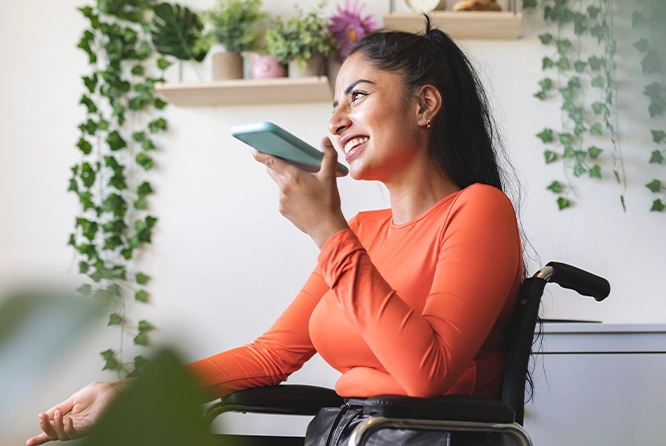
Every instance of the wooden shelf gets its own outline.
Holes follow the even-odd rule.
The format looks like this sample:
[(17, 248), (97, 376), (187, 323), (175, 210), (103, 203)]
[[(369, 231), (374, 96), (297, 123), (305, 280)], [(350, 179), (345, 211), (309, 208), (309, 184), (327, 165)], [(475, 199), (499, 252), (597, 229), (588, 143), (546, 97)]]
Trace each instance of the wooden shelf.
[(178, 83), (168, 83), (156, 85), (156, 90), (165, 96), (170, 103), (179, 106), (251, 105), (264, 104), (296, 103), (313, 102), (332, 102), (332, 94), (330, 85), (327, 77), (322, 77), (260, 79), (246, 79), (206, 82)]
[[(522, 13), (506, 12), (468, 11), (462, 12), (440, 11), (434, 11), (429, 14), (434, 26), (444, 31), (454, 38), (461, 39), (518, 39), (522, 18)], [(383, 14), (384, 27), (388, 29), (412, 32), (424, 32), (424, 18), (422, 14), (395, 12)]]

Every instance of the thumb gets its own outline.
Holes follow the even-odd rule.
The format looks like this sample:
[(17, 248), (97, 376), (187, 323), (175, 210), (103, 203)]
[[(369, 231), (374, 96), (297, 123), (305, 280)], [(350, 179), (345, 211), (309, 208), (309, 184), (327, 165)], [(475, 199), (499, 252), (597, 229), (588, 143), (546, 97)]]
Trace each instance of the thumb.
[(338, 154), (333, 145), (330, 138), (326, 137), (322, 139), (321, 147), (323, 153), (323, 157), (321, 165), (320, 174), (324, 176), (329, 177), (335, 178), (336, 176)]

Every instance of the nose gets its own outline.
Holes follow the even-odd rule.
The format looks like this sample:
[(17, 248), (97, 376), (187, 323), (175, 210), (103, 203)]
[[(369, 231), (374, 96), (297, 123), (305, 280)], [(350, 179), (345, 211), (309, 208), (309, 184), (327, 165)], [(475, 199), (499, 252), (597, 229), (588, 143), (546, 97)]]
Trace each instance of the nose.
[(350, 121), (347, 115), (343, 110), (343, 105), (338, 106), (329, 120), (328, 127), (331, 134), (339, 136), (341, 132), (350, 126)]

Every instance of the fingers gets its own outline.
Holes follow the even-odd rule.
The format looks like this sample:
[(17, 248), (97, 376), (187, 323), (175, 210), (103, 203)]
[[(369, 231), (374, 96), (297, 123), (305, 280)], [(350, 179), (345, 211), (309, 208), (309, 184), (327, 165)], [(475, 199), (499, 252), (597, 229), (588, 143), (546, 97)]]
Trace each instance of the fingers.
[(56, 410), (54, 414), (53, 427), (56, 433), (59, 440), (69, 440), (70, 438), (69, 432), (67, 431), (67, 427), (72, 428), (72, 420), (70, 419), (65, 420), (65, 416), (60, 410)]
[(50, 438), (47, 434), (43, 433), (29, 439), (26, 443), (26, 446), (35, 446), (43, 444), (52, 440)]

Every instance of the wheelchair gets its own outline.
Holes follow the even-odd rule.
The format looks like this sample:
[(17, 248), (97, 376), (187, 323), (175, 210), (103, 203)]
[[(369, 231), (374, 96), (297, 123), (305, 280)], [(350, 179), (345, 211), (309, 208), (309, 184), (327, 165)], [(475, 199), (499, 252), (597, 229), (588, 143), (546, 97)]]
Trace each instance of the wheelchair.
[[(604, 300), (610, 294), (610, 284), (606, 279), (569, 265), (557, 262), (550, 262), (533, 276), (525, 280), (520, 286), (517, 304), (509, 330), (507, 341), (508, 348), (504, 367), (501, 400), (465, 395), (448, 395), (431, 398), (420, 398), (392, 395), (381, 395), (365, 399), (363, 403), (364, 420), (357, 425), (348, 443), (349, 446), (363, 446), (373, 434), (382, 429), (402, 429), (440, 431), (447, 446), (491, 444), (497, 445), (533, 446), (528, 434), (522, 427), (524, 415), (525, 392), (540, 303), (546, 284), (552, 282), (598, 301)], [(231, 411), (246, 413), (305, 415), (313, 416), (323, 407), (340, 407), (346, 402), (332, 390), (315, 386), (299, 385), (277, 385), (234, 392), (208, 408), (204, 416), (205, 421), (209, 424), (220, 414)], [(261, 441), (257, 444), (303, 445), (303, 438), (293, 437), (283, 437), (273, 442)]]

